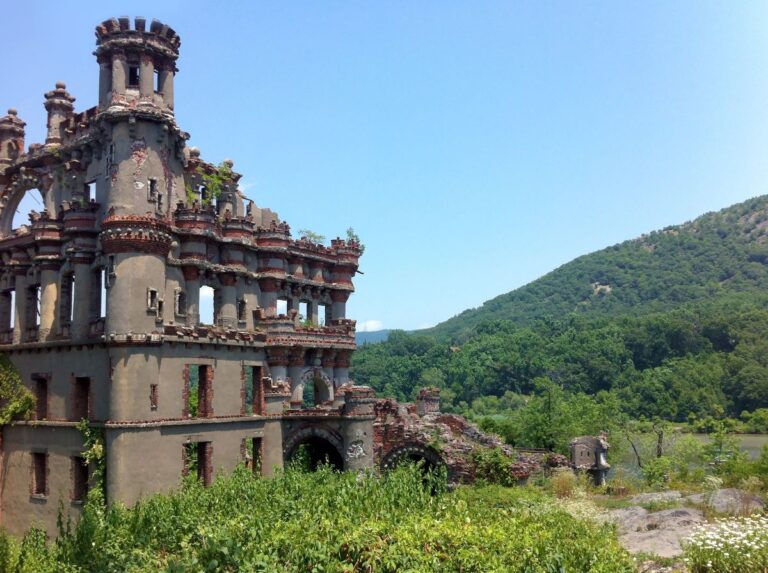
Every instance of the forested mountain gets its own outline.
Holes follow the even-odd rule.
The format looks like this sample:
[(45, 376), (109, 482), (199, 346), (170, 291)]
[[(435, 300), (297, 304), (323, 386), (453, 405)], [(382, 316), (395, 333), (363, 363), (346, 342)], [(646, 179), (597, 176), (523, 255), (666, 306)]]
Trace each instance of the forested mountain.
[(465, 312), (429, 330), (409, 334), (391, 330), (388, 341), (363, 347), (354, 354), (352, 374), (357, 383), (372, 385), (380, 394), (411, 400), (417, 387), (432, 385), (442, 387), (446, 407), (467, 413), (492, 414), (524, 406), (529, 396), (539, 395), (554, 387), (570, 396), (590, 396), (629, 416), (683, 421), (694, 418), (732, 416), (768, 407), (768, 195), (576, 259), (536, 281)]
[(520, 288), (487, 301), (479, 308), (467, 310), (429, 330), (425, 334), (447, 335), (458, 339), (465, 338), (474, 326), (488, 320), (509, 320), (520, 326), (530, 325), (535, 319), (560, 317), (573, 312), (593, 317), (600, 316), (636, 315), (673, 309), (681, 304), (733, 293), (768, 293), (768, 194), (700, 217), (691, 222), (657, 231), (578, 258)]

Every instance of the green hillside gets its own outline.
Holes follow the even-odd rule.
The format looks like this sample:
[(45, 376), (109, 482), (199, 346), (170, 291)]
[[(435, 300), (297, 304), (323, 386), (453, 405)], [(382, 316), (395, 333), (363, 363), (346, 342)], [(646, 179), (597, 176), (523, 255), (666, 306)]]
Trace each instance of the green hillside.
[[(608, 417), (661, 418), (679, 422), (726, 416), (749, 418), (757, 409), (768, 420), (768, 390), (768, 199), (767, 195), (579, 258), (530, 284), (496, 298), (430, 329), (410, 334), (391, 330), (388, 341), (358, 349), (352, 361), (352, 375), (357, 383), (372, 385), (381, 395), (412, 399), (417, 388), (427, 385), (442, 387), (446, 409), (479, 416), (502, 415), (528, 427), (518, 432), (533, 445), (551, 447), (571, 432), (598, 431)], [(559, 438), (552, 435), (531, 439), (534, 429), (566, 423), (566, 416), (553, 417), (552, 397), (557, 395), (564, 405), (561, 412), (576, 410), (592, 416), (587, 425), (570, 425)]]
[(578, 258), (527, 285), (485, 302), (481, 307), (467, 310), (424, 333), (463, 338), (477, 325), (488, 320), (509, 320), (519, 325), (528, 325), (537, 319), (562, 316), (571, 313), (595, 316), (635, 315), (672, 309), (683, 303), (705, 300), (733, 293), (768, 294), (768, 194), (703, 216), (691, 222), (657, 231)]

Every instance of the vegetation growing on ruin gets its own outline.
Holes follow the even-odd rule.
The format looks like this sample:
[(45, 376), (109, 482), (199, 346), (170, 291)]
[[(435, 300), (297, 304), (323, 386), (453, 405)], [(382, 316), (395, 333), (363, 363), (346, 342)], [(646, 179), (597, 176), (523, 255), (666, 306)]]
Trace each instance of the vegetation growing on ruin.
[(201, 177), (202, 183), (206, 191), (205, 197), (198, 197), (198, 194), (192, 186), (188, 185), (185, 187), (188, 203), (192, 203), (194, 200), (199, 199), (203, 205), (209, 205), (215, 200), (219, 198), (226, 188), (226, 185), (231, 182), (234, 174), (230, 164), (226, 161), (222, 161), (212, 173), (207, 173), (205, 169), (201, 166), (197, 168), (196, 173)]
[(0, 355), (0, 425), (8, 423), (13, 420), (28, 417), (33, 410), (35, 403), (33, 395), (24, 386), (17, 370), (6, 355)]
[(327, 572), (464, 571), (590, 571), (594, 573), (628, 573), (634, 569), (626, 552), (619, 545), (612, 529), (572, 517), (541, 492), (527, 488), (463, 487), (449, 493), (438, 476), (425, 480), (420, 468), (404, 467), (386, 475), (338, 473), (325, 469), (312, 473), (289, 471), (272, 479), (256, 478), (243, 467), (206, 489), (190, 478), (177, 494), (151, 496), (130, 509), (115, 506), (107, 508), (89, 502), (78, 525), (65, 530), (59, 539), (47, 545), (41, 531), (31, 530), (20, 543), (0, 535), (0, 573), (201, 571), (323, 571)]
[(300, 237), (314, 243), (322, 245), (325, 242), (326, 238), (325, 236), (309, 229), (300, 229), (298, 232)]

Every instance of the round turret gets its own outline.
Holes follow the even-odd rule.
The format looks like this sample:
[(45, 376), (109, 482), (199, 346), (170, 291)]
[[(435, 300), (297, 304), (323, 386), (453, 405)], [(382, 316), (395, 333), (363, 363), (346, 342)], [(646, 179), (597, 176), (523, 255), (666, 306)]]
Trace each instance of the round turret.
[(18, 117), (16, 109), (10, 107), (6, 116), (0, 117), (0, 169), (13, 162), (24, 150), (25, 131), (24, 128), (26, 124)]
[(55, 89), (46, 93), (44, 106), (48, 113), (48, 134), (46, 138), (46, 144), (60, 144), (63, 138), (62, 129), (62, 125), (74, 111), (74, 104), (75, 98), (68, 93), (64, 82), (58, 81)]
[(129, 17), (107, 19), (96, 27), (97, 47), (95, 54), (100, 65), (99, 106), (106, 107), (136, 102), (140, 105), (153, 105), (173, 110), (173, 80), (176, 70), (176, 61), (179, 54), (180, 38), (173, 29), (153, 19), (147, 31), (146, 18), (136, 17), (132, 29)]

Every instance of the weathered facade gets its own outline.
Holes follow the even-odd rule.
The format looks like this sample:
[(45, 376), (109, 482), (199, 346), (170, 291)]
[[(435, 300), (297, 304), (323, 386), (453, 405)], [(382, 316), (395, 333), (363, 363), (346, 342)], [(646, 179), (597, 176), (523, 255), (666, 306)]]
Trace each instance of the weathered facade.
[[(339, 469), (390, 468), (405, 460), (423, 460), (428, 466), (445, 465), (452, 481), (474, 481), (473, 452), (478, 448), (498, 448), (514, 459), (513, 478), (522, 479), (546, 466), (569, 465), (562, 456), (516, 451), (456, 415), (440, 414), (438, 389), (423, 389), (414, 405), (376, 399), (372, 388), (356, 386), (349, 380), (349, 361), (354, 348), (355, 322), (345, 316), (362, 247), (355, 241), (332, 240), (330, 247), (291, 237), (289, 226), (271, 210), (257, 207), (238, 190), (238, 175), (228, 160), (217, 166), (204, 162), (174, 119), (174, 81), (181, 39), (161, 22), (122, 18), (105, 21), (96, 28), (99, 105), (78, 114), (63, 82), (44, 95), (49, 127), (45, 143), (25, 146), (25, 124), (12, 108), (0, 122), (0, 351), (8, 355), (37, 401), (32, 417), (0, 427), (0, 526), (17, 535), (36, 525), (55, 535), (59, 507), (76, 518), (93, 479), (83, 457), (83, 436), (77, 426), (81, 419), (103, 432), (106, 449), (106, 490), (108, 501), (130, 505), (144, 495), (173, 488), (192, 470), (205, 482), (245, 461), (256, 473), (272, 474), (303, 446), (312, 465), (327, 461)], [(28, 224), (14, 225), (14, 216), (24, 195), (37, 190), (43, 202), (39, 212), (31, 211)], [(201, 291), (213, 292), (213, 315), (201, 316)]]
[[(77, 516), (88, 486), (88, 469), (82, 463), (83, 442), (75, 423), (84, 418), (104, 430), (107, 452), (106, 487), (109, 500), (131, 504), (144, 494), (170, 489), (192, 468), (204, 480), (245, 460), (267, 475), (283, 464), (301, 443), (345, 469), (372, 466), (373, 393), (351, 385), (347, 377), (356, 324), (345, 316), (361, 249), (357, 243), (334, 239), (329, 247), (291, 238), (289, 226), (272, 211), (257, 207), (240, 193), (231, 161), (217, 166), (204, 162), (174, 118), (174, 83), (180, 38), (161, 22), (122, 18), (105, 21), (96, 28), (99, 105), (78, 114), (63, 82), (44, 95), (49, 127), (45, 143), (25, 146), (24, 123), (12, 109), (0, 121), (0, 342), (38, 402), (32, 420), (2, 427), (0, 477), (0, 524), (16, 534), (37, 523), (54, 534), (59, 504)], [(29, 224), (13, 228), (14, 214), (24, 194), (38, 190), (44, 205), (30, 216)], [(200, 317), (200, 292), (205, 287), (213, 288), (213, 318)]]

